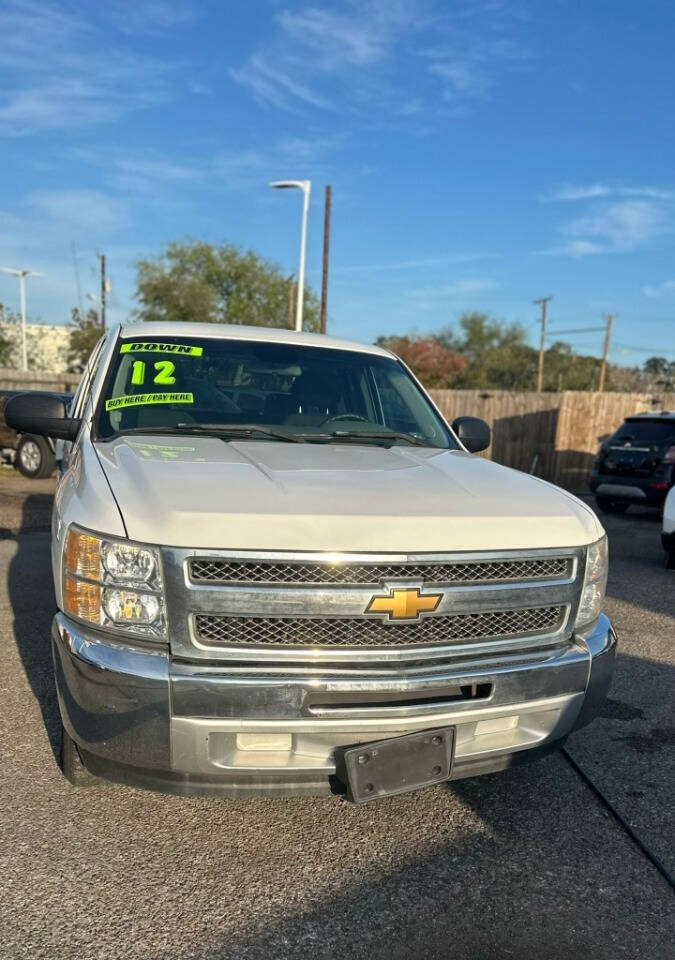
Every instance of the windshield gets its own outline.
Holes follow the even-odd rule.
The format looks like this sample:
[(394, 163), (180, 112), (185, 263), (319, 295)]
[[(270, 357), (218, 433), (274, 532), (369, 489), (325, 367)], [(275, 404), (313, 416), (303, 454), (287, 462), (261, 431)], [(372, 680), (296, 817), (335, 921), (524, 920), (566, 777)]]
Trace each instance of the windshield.
[(403, 366), (394, 359), (361, 352), (289, 344), (229, 339), (182, 339), (168, 337), (157, 341), (120, 340), (97, 418), (97, 437), (104, 440), (122, 432), (208, 431), (209, 426), (227, 436), (227, 427), (240, 427), (240, 436), (274, 440), (287, 436), (319, 442), (340, 442), (349, 438), (371, 444), (385, 437), (388, 443), (412, 443), (441, 448), (457, 448), (448, 429)]
[(627, 420), (611, 438), (609, 443), (625, 445), (629, 441), (633, 446), (643, 444), (650, 446), (655, 445), (675, 444), (675, 419), (665, 419), (659, 420), (642, 419), (638, 420)]

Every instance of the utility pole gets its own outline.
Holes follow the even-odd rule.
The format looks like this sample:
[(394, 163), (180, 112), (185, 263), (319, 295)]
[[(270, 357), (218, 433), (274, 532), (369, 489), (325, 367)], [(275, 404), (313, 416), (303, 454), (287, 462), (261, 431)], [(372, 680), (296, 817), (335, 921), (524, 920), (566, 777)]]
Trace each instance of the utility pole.
[(608, 314), (606, 317), (606, 322), (605, 335), (598, 387), (598, 392), (603, 392), (605, 383), (607, 361), (609, 350), (612, 325), (614, 319), (614, 315)]
[(105, 262), (105, 254), (99, 253), (97, 255), (100, 262), (101, 278), (101, 288), (100, 301), (101, 313), (100, 320), (102, 329), (105, 330), (106, 318), (106, 285)]
[(539, 355), (538, 365), (537, 386), (537, 393), (541, 393), (543, 389), (544, 355), (547, 317), (547, 303), (552, 300), (552, 296), (546, 297), (534, 300), (533, 303), (541, 306), (541, 331)]
[(77, 293), (78, 302), (78, 306), (81, 318), (84, 319), (84, 313), (80, 277), (75, 244), (74, 240), (71, 240), (71, 248)]
[(325, 335), (327, 324), (327, 297), (330, 233), (331, 205), (331, 185), (326, 185), (325, 191), (324, 228), (323, 253), (323, 265), (320, 321), (320, 332)]

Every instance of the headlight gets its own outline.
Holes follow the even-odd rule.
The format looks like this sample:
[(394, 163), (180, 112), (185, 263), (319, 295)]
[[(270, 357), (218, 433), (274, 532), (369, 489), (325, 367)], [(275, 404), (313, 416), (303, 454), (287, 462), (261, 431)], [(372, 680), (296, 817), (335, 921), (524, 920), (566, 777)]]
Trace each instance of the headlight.
[(166, 639), (166, 613), (158, 550), (154, 547), (101, 537), (72, 527), (68, 531), (64, 550), (63, 573), (64, 612), (77, 618), (93, 624), (155, 639)]
[(107, 541), (101, 544), (101, 560), (106, 571), (112, 579), (118, 582), (123, 581), (146, 582), (151, 579), (157, 568), (154, 552), (149, 549), (125, 543)]
[(604, 537), (588, 547), (587, 552), (584, 583), (575, 623), (575, 629), (586, 627), (594, 622), (600, 614), (605, 594), (608, 570), (608, 557), (607, 536)]

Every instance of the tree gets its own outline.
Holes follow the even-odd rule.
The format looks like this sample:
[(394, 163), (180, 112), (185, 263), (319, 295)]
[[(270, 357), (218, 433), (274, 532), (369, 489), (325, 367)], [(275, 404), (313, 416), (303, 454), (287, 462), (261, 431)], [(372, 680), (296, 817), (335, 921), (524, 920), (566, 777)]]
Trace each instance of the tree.
[[(518, 324), (506, 324), (481, 312), (466, 312), (460, 318), (457, 327), (445, 327), (435, 334), (424, 337), (414, 336), (394, 338), (381, 338), (377, 341), (403, 356), (425, 384), (431, 386), (452, 386), (459, 389), (496, 389), (529, 391), (535, 388), (538, 363), (538, 350), (527, 344), (525, 331)], [(555, 342), (544, 353), (544, 391), (555, 391), (569, 389), (596, 390), (600, 363), (596, 357), (575, 354), (570, 345), (563, 342)], [(453, 357), (453, 375), (443, 380), (434, 370), (433, 359), (442, 366), (441, 358), (443, 349)], [(412, 349), (422, 350), (426, 362), (422, 364), (403, 355), (404, 349)], [(607, 388), (611, 390), (616, 368), (611, 366), (607, 370)]]
[[(142, 260), (137, 263), (137, 298), (140, 302), (139, 319), (146, 321), (201, 321), (276, 327), (289, 327), (289, 283), (277, 266), (251, 251), (243, 251), (229, 243), (216, 247), (206, 243), (171, 243), (157, 260)], [(311, 289), (306, 288), (304, 306), (304, 329), (319, 330), (319, 301)]]
[(654, 356), (647, 359), (643, 365), (643, 371), (652, 389), (657, 387), (664, 390), (669, 391), (675, 389), (675, 361), (669, 361), (663, 357)]
[(436, 336), (439, 342), (456, 350), (464, 356), (467, 362), (456, 383), (457, 388), (527, 390), (532, 388), (536, 376), (537, 356), (536, 351), (525, 343), (525, 331), (516, 324), (505, 324), (481, 312), (466, 312), (460, 317), (457, 331), (453, 328), (444, 328)]
[(643, 368), (645, 373), (653, 377), (666, 376), (669, 374), (671, 365), (665, 357), (654, 356), (647, 359), (644, 363)]
[(72, 308), (72, 319), (67, 358), (69, 372), (80, 372), (84, 369), (91, 353), (103, 333), (97, 311), (93, 309), (88, 310), (86, 314), (81, 314), (78, 308)]
[(14, 341), (8, 333), (6, 326), (5, 307), (0, 303), (0, 367), (8, 367), (13, 364), (15, 347)]
[(466, 359), (453, 350), (449, 349), (434, 338), (422, 338), (411, 336), (402, 337), (380, 337), (377, 341), (378, 345), (390, 350), (400, 357), (426, 386), (434, 388), (445, 388), (454, 385), (458, 375), (466, 364)]

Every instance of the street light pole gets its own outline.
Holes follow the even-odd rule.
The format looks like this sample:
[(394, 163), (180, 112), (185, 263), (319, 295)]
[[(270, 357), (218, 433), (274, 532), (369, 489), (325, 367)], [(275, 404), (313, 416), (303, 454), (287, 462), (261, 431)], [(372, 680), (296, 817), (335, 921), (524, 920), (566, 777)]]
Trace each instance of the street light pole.
[(25, 274), (23, 271), (19, 274), (20, 292), (20, 305), (22, 325), (22, 369), (26, 372), (28, 368), (27, 359), (26, 324), (26, 305)]
[(26, 277), (31, 276), (41, 277), (43, 274), (27, 269), (0, 268), (0, 271), (14, 276), (18, 277), (20, 286), (20, 306), (22, 326), (22, 369), (26, 372), (28, 368), (27, 355), (26, 324), (26, 296), (25, 283)]
[(308, 213), (311, 188), (311, 180), (289, 180), (287, 181), (275, 181), (270, 183), (271, 187), (278, 189), (296, 188), (301, 190), (303, 194), (300, 253), (298, 275), (298, 287), (296, 307), (295, 330), (301, 332), (303, 328), (303, 321), (305, 276), (306, 242)]

